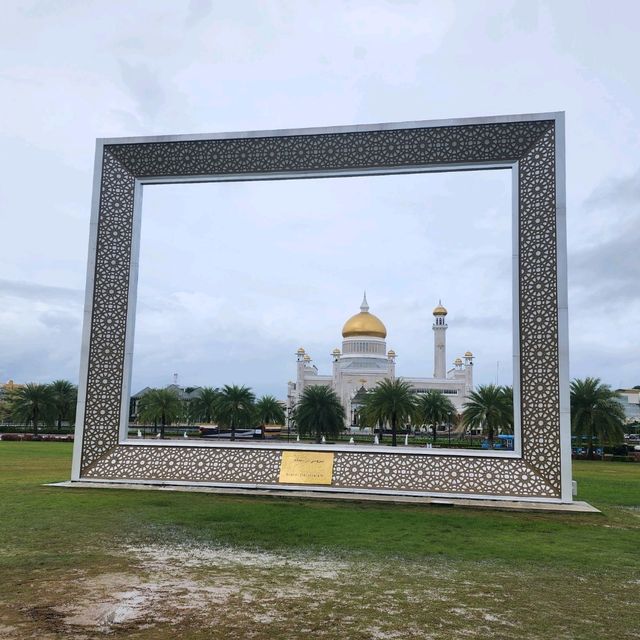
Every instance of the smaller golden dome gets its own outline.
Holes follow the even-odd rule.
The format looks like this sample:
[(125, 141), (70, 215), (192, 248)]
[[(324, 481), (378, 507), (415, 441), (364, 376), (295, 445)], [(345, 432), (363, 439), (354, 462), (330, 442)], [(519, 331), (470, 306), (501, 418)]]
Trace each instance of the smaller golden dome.
[(299, 347), (297, 351), (297, 354), (302, 355), (306, 352), (305, 351), (303, 347)]
[(434, 316), (446, 316), (448, 313), (447, 309), (443, 306), (442, 305), (441, 301), (439, 301), (438, 305), (434, 308), (433, 313)]
[(337, 355), (339, 355), (341, 352), (339, 348), (335, 348), (332, 352), (332, 354)]
[(473, 356), (472, 352), (468, 351), (466, 352), (465, 352), (464, 356), (468, 358), (474, 357)]
[(388, 356), (390, 357), (394, 357), (396, 356), (396, 352), (393, 350), (389, 350), (388, 352)]
[(309, 354), (305, 354), (303, 359), (306, 363), (307, 362), (311, 361), (311, 356), (310, 358)]
[(457, 365), (461, 365), (462, 363), (461, 357), (460, 359), (459, 357), (455, 359), (454, 364)]

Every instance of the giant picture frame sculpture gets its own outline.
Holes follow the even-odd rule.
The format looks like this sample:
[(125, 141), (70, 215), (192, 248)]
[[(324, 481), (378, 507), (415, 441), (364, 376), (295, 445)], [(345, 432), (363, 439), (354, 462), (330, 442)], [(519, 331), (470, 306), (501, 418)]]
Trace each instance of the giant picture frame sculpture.
[[(97, 144), (79, 396), (72, 476), (74, 481), (217, 486), (221, 487), (297, 489), (338, 492), (418, 495), (567, 503), (572, 501), (568, 377), (564, 142), (564, 113), (543, 114), (310, 129), (98, 140)], [(142, 184), (161, 183), (305, 178), (468, 170), (472, 169), (510, 169), (513, 177), (514, 397), (517, 446), (514, 452), (348, 446), (218, 443), (186, 441), (127, 440), (127, 427), (139, 249)], [(283, 453), (294, 448), (332, 453), (331, 482), (319, 485), (279, 483)]]

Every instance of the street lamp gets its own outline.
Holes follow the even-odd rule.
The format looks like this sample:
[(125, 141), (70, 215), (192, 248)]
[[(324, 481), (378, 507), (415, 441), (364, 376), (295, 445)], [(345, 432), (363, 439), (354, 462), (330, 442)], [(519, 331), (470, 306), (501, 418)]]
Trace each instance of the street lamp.
[(291, 405), (287, 407), (287, 442), (289, 443), (290, 440), (291, 424), (293, 413), (294, 413), (295, 405)]

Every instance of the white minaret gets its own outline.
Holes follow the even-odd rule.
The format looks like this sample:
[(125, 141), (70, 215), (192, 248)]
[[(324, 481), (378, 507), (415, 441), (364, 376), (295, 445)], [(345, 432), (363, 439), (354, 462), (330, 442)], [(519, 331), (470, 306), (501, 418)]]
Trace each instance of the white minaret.
[(332, 356), (333, 366), (332, 370), (333, 388), (334, 390), (338, 389), (340, 384), (339, 379), (340, 366), (339, 364), (341, 353), (340, 349), (336, 347), (332, 352)]
[(467, 351), (464, 355), (465, 383), (466, 381), (466, 395), (468, 396), (473, 389), (473, 361), (474, 357), (471, 351)]
[(433, 311), (434, 319), (433, 327), (434, 335), (434, 378), (439, 379), (446, 379), (446, 334), (447, 326), (445, 318), (448, 313), (439, 300), (439, 303)]
[(391, 380), (395, 379), (395, 364), (396, 352), (393, 350), (389, 350), (387, 355), (388, 359), (388, 376)]
[(300, 347), (296, 352), (296, 395), (298, 399), (304, 390), (304, 379), (305, 357), (306, 354), (304, 348)]

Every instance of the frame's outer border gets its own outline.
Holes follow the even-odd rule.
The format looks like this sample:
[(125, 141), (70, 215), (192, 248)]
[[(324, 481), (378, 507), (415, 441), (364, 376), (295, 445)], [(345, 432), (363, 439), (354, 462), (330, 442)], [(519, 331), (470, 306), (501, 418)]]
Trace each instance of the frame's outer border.
[(83, 345), (72, 480), (85, 480), (284, 488), (277, 484), (281, 450), (273, 447), (191, 446), (186, 443), (129, 444), (119, 428), (128, 401), (138, 256), (140, 192), (144, 182), (184, 182), (318, 177), (493, 168), (512, 168), (517, 190), (517, 327), (519, 359), (521, 447), (519, 456), (445, 454), (431, 455), (391, 451), (336, 451), (332, 487), (323, 490), (476, 497), (571, 502), (571, 484), (568, 379), (564, 147), (564, 113), (299, 130), (112, 140), (98, 141), (89, 252)]

